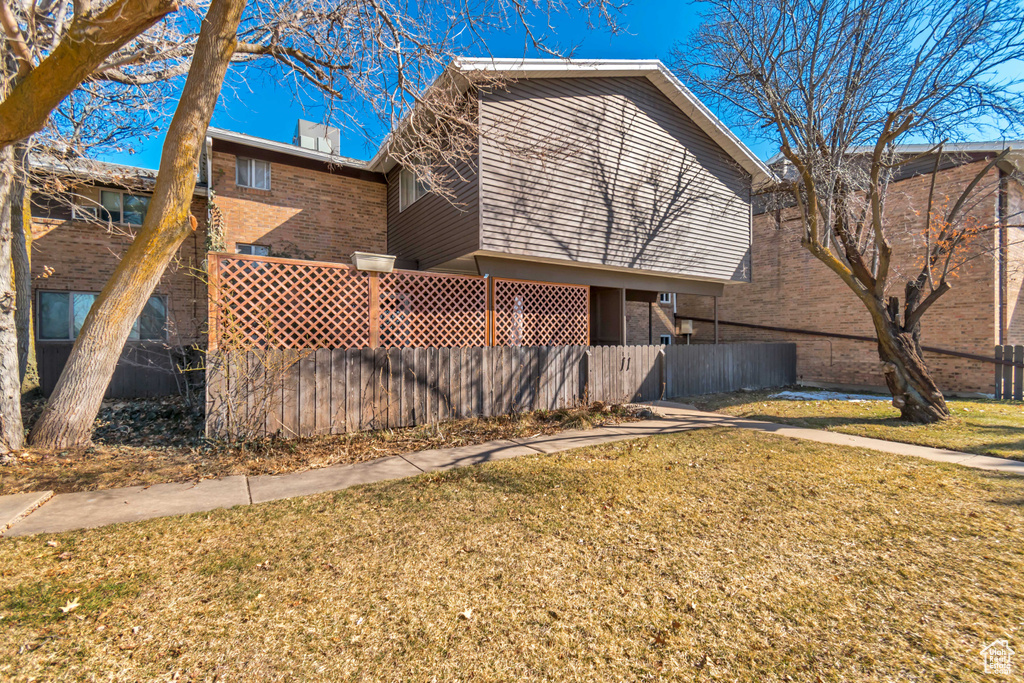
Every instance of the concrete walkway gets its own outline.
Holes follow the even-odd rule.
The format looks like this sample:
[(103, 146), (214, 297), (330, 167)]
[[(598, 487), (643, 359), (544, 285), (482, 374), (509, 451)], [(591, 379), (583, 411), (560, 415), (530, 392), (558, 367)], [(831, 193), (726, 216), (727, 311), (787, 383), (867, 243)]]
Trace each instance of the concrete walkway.
[(1024, 462), (899, 443), (702, 412), (680, 403), (656, 402), (651, 406), (660, 418), (584, 431), (567, 431), (555, 435), (496, 441), (458, 448), (430, 450), (350, 465), (336, 466), (276, 476), (234, 476), (191, 483), (177, 483), (54, 495), (48, 492), (0, 496), (0, 536), (21, 536), (104, 526), (110, 524), (207, 511), (343, 489), (355, 485), (414, 476), (425, 472), (443, 470), (533, 454), (552, 453), (617, 441), (711, 427), (728, 427), (757, 430), (799, 439), (872, 450), (1024, 476)]

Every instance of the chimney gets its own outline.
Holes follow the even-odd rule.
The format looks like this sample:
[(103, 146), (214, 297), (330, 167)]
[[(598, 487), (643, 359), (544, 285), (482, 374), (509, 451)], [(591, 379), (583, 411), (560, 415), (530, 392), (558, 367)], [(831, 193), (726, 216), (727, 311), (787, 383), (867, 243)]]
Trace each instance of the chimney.
[(299, 119), (297, 123), (293, 139), (293, 144), (300, 147), (325, 153), (338, 154), (340, 147), (340, 129)]

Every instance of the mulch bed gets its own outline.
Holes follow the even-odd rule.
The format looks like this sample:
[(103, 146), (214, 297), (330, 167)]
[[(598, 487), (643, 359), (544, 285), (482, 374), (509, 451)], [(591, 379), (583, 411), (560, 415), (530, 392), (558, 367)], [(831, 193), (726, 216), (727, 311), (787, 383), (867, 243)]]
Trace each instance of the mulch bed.
[[(55, 452), (30, 450), (0, 463), (0, 495), (48, 489), (58, 493), (206, 479), (234, 475), (280, 474), (340, 464), (349, 464), (428, 449), (466, 446), (494, 440), (552, 434), (568, 429), (585, 429), (640, 419), (643, 407), (594, 405), (571, 410), (543, 411), (484, 419), (480, 418), (452, 421), (436, 425), (304, 439), (268, 438), (245, 442), (211, 441), (203, 436), (203, 414), (176, 397), (152, 400), (105, 401), (96, 420), (92, 446)], [(44, 399), (37, 398), (24, 402), (25, 423), (30, 428), (43, 409)]]

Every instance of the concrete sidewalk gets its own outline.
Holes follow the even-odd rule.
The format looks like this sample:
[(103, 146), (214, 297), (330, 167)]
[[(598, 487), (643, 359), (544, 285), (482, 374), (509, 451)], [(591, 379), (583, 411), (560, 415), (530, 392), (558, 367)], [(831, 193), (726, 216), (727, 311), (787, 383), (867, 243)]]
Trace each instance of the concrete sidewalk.
[(553, 435), (498, 441), (458, 448), (430, 450), (355, 464), (272, 476), (235, 476), (192, 483), (178, 483), (53, 495), (49, 492), (0, 496), (0, 536), (20, 536), (98, 527), (110, 524), (207, 511), (343, 489), (355, 485), (403, 478), (431, 471), (443, 470), (528, 455), (547, 454), (617, 441), (711, 427), (727, 427), (756, 430), (799, 439), (872, 450), (1024, 476), (1024, 462), (899, 443), (702, 412), (680, 403), (656, 402), (651, 405), (660, 418), (584, 431), (568, 431)]

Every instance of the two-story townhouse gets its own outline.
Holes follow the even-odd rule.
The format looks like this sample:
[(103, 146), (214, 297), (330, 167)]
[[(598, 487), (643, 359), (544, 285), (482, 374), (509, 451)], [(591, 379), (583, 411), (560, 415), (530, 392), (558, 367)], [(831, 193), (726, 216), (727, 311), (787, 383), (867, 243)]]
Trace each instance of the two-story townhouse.
[[(658, 61), (466, 60), (451, 66), (455, 72), (494, 70), (507, 79), (503, 87), (470, 92), (478, 99), (481, 134), (477, 155), (464, 169), (452, 202), (433, 193), (391, 157), (387, 142), (369, 162), (337, 156), (337, 131), (301, 122), (291, 144), (210, 128), (193, 209), (202, 227), (184, 245), (154, 295), (167, 310), (162, 339), (156, 339), (156, 317), (147, 319), (147, 338), (130, 341), (125, 356), (136, 345), (203, 344), (206, 304), (203, 264), (207, 250), (347, 263), (354, 250), (396, 255), (399, 268), (588, 285), (590, 289), (590, 342), (596, 344), (657, 343), (671, 333), (675, 295), (721, 296), (729, 285), (751, 280), (751, 188), (770, 177), (770, 171)], [(131, 224), (139, 222), (151, 171), (134, 184), (98, 177), (76, 189), (81, 204), (99, 207), (86, 217), (40, 205), (35, 212), (34, 272), (37, 341), (52, 351), (40, 365), (44, 392), (53, 387), (90, 295), (99, 291), (128, 242)], [(150, 382), (137, 368), (122, 374), (136, 381), (112, 382), (110, 395), (148, 394), (170, 385)], [(519, 135), (519, 147), (545, 148), (543, 156), (515, 153), (505, 141)], [(59, 336), (39, 322), (63, 316), (69, 321)]]

